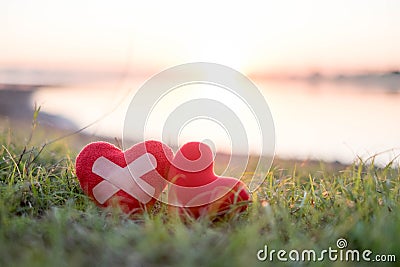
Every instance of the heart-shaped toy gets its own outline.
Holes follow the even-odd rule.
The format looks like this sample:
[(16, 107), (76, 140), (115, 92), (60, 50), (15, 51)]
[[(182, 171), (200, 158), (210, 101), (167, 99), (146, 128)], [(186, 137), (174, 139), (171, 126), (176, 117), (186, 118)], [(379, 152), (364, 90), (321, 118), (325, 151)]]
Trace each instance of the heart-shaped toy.
[[(168, 201), (170, 205), (170, 210), (176, 210), (181, 214), (188, 214), (196, 218), (203, 216), (208, 216), (212, 217), (223, 214), (232, 209), (239, 212), (244, 210), (248, 207), (246, 202), (250, 200), (250, 196), (247, 188), (245, 184), (237, 179), (229, 177), (220, 177), (216, 176), (213, 170), (214, 164), (213, 154), (209, 146), (203, 143), (197, 142), (190, 142), (182, 146), (175, 156), (171, 164), (167, 179), (173, 184), (169, 186), (168, 197)], [(241, 202), (243, 205), (236, 205)]]
[(114, 206), (120, 207), (125, 213), (130, 214), (143, 211), (146, 208), (151, 208), (154, 204), (157, 198), (165, 188), (167, 183), (165, 179), (167, 175), (173, 155), (172, 151), (169, 147), (162, 143), (157, 141), (147, 141), (135, 145), (124, 152), (113, 145), (105, 142), (96, 142), (86, 145), (79, 154), (76, 160), (76, 174), (79, 180), (81, 188), (89, 196), (101, 207)]

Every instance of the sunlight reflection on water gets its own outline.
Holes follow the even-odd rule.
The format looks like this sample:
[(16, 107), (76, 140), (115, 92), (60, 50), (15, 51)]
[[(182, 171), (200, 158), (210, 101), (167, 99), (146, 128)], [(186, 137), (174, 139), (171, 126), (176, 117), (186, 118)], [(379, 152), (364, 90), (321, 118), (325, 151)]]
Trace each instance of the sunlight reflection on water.
[[(312, 158), (326, 160), (338, 160), (344, 162), (351, 162), (358, 156), (365, 158), (390, 149), (390, 151), (378, 156), (378, 161), (384, 163), (392, 159), (400, 153), (400, 130), (398, 125), (400, 112), (400, 94), (378, 89), (368, 88), (348, 84), (342, 85), (327, 82), (313, 83), (301, 81), (268, 81), (263, 80), (255, 82), (264, 95), (270, 107), (275, 122), (276, 140), (276, 154), (281, 157), (298, 158)], [(34, 96), (34, 100), (42, 106), (43, 111), (64, 116), (82, 127), (107, 114), (103, 119), (87, 130), (87, 132), (102, 135), (121, 138), (126, 109), (135, 91), (139, 88), (143, 81), (127, 80), (122, 84), (111, 83), (93, 84), (55, 88), (45, 88), (38, 91)], [(212, 140), (214, 131), (208, 131)]]

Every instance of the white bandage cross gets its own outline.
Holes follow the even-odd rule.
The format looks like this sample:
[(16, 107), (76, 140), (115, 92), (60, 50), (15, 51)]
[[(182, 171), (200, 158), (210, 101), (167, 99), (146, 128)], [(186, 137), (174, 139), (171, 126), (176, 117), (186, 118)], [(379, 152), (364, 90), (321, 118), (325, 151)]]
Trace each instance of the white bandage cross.
[(155, 188), (142, 179), (140, 177), (153, 170), (157, 167), (157, 160), (151, 153), (146, 153), (141, 156), (123, 168), (122, 168), (111, 161), (104, 157), (99, 157), (94, 163), (91, 171), (105, 180), (95, 186), (92, 191), (95, 199), (101, 204), (103, 204), (116, 193), (120, 190), (122, 190), (140, 202), (144, 204), (148, 203), (152, 198), (155, 192)]

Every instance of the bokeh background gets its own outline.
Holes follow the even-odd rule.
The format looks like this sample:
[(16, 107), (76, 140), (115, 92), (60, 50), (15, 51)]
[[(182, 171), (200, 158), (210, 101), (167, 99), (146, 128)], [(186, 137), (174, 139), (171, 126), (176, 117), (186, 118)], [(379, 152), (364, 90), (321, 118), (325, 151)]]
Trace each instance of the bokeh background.
[[(385, 164), (400, 154), (400, 7), (400, 1), (250, 1), (241, 3), (206, 1), (195, 3), (176, 1), (155, 2), (151, 1), (8, 1), (0, 0), (0, 113), (2, 128), (10, 127), (18, 130), (21, 125), (31, 125), (34, 103), (41, 107), (39, 126), (52, 128), (68, 133), (89, 125), (83, 132), (88, 135), (112, 138), (121, 138), (126, 108), (135, 92), (151, 76), (169, 67), (189, 62), (204, 61), (227, 65), (249, 76), (262, 92), (270, 107), (276, 126), (276, 152), (279, 157), (351, 162), (358, 156), (365, 158), (378, 154), (376, 161)], [(211, 128), (207, 133), (212, 138), (214, 133)], [(189, 138), (195, 131), (187, 131)]]

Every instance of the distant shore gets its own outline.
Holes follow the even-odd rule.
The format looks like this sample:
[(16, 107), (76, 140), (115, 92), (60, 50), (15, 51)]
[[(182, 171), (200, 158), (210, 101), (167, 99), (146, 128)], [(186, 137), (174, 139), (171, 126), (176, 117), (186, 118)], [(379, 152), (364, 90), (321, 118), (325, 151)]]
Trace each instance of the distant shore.
[(263, 80), (284, 81), (300, 81), (315, 84), (327, 82), (328, 83), (333, 83), (343, 85), (347, 84), (360, 86), (364, 88), (381, 88), (391, 92), (400, 92), (400, 71), (396, 70), (385, 72), (377, 72), (367, 73), (369, 72), (354, 74), (339, 74), (329, 75), (318, 72), (315, 72), (308, 75), (294, 75), (284, 74), (284, 75), (256, 73), (250, 74), (251, 78)]
[[(35, 92), (41, 88), (45, 87), (45, 85), (33, 84), (0, 84), (0, 116), (7, 117), (10, 121), (31, 122), (34, 114), (34, 105), (32, 97)], [(71, 121), (61, 116), (51, 114), (44, 112), (40, 112), (37, 119), (38, 122), (47, 126), (62, 129), (77, 129), (77, 126)]]

